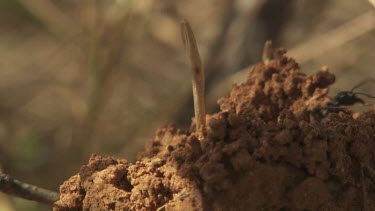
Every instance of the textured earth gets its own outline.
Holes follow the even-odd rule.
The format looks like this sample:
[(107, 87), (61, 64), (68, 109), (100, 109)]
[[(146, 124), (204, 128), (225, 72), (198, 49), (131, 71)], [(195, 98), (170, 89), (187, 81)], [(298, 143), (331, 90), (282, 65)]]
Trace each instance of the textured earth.
[(324, 115), (321, 108), (332, 100), (327, 96), (329, 86), (335, 82), (335, 76), (324, 66), (316, 74), (308, 76), (300, 72), (300, 67), (294, 60), (285, 56), (285, 50), (279, 49), (274, 52), (274, 59), (268, 64), (259, 63), (251, 70), (246, 83), (234, 86), (229, 96), (219, 100), (220, 109), (218, 113), (207, 115), (207, 123), (205, 133), (201, 135), (194, 131), (195, 125), (194, 120), (189, 131), (184, 131), (169, 125), (158, 130), (154, 139), (146, 144), (146, 148), (134, 164), (122, 159), (93, 155), (87, 165), (82, 166), (79, 173), (62, 184), (60, 189), (61, 195), (60, 200), (54, 204), (54, 210), (243, 210), (375, 210), (375, 110), (369, 110), (359, 114), (347, 109)]

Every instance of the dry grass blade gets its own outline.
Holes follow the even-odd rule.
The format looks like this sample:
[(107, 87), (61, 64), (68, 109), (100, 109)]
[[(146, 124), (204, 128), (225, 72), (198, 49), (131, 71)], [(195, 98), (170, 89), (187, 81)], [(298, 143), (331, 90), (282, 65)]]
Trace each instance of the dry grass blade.
[(196, 127), (197, 131), (204, 130), (205, 126), (205, 80), (204, 71), (198, 49), (194, 35), (192, 30), (188, 22), (185, 19), (181, 24), (181, 32), (183, 43), (188, 55), (190, 60), (193, 77), (192, 84), (193, 88), (194, 106), (196, 122)]

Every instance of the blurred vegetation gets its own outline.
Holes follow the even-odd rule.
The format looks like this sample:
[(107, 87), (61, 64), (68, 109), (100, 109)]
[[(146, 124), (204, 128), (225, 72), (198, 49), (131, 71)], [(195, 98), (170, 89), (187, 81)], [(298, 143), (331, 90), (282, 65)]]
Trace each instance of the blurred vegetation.
[[(287, 46), (293, 56), (302, 61), (301, 66), (305, 73), (316, 72), (321, 65), (328, 65), (337, 76), (337, 82), (332, 89), (332, 93), (349, 89), (362, 79), (375, 76), (373, 52), (375, 45), (374, 29), (375, 23), (374, 9), (367, 1), (311, 0), (289, 0), (277, 1), (255, 0), (228, 0), (186, 1), (116, 0), (104, 1), (84, 0), (80, 1), (68, 0), (63, 1), (51, 0), (1, 0), (0, 5), (0, 163), (3, 171), (18, 179), (46, 188), (58, 191), (59, 184), (76, 173), (81, 165), (86, 163), (91, 153), (116, 156), (134, 161), (146, 141), (152, 138), (157, 128), (171, 121), (188, 130), (193, 113), (190, 72), (180, 38), (180, 19), (187, 18), (193, 27), (205, 66), (207, 78), (208, 114), (217, 110), (215, 103), (216, 96), (225, 96), (230, 88), (231, 78), (236, 72), (259, 61), (264, 42), (269, 39), (273, 40), (274, 46)], [(0, 210), (50, 210), (46, 206), (0, 194)], [(309, 54), (312, 45), (303, 45), (320, 38), (325, 41), (312, 46), (322, 50), (315, 54)], [(363, 87), (364, 92), (375, 94), (375, 85)], [(344, 25), (339, 34), (330, 32)], [(350, 37), (350, 30), (359, 32)], [(359, 19), (362, 24), (350, 22)], [(337, 44), (327, 49), (330, 43)]]

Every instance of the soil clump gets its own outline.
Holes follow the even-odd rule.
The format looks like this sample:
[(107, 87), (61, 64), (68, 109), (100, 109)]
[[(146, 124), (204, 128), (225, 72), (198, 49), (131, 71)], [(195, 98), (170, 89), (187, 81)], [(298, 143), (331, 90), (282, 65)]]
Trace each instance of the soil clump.
[(62, 184), (60, 189), (61, 195), (60, 200), (55, 203), (54, 210), (225, 210), (375, 210), (375, 111), (371, 110), (358, 114), (344, 108), (341, 112), (323, 115), (318, 108), (327, 104), (331, 99), (327, 96), (329, 86), (335, 82), (335, 76), (324, 66), (315, 75), (307, 76), (301, 72), (298, 64), (292, 59), (285, 56), (285, 50), (279, 49), (274, 52), (274, 59), (268, 64), (259, 63), (252, 69), (246, 83), (234, 86), (229, 96), (219, 100), (220, 112), (207, 116), (206, 132), (203, 140), (194, 130), (195, 126), (193, 121), (190, 131), (184, 131), (169, 125), (158, 130), (155, 138), (146, 144), (146, 148), (136, 163), (129, 163), (125, 160), (93, 155), (87, 165), (82, 166), (80, 172)]

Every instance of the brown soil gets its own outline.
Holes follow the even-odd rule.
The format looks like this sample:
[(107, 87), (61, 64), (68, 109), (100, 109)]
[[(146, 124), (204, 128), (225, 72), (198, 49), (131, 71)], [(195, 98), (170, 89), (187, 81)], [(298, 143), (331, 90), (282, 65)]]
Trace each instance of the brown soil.
[(298, 64), (294, 60), (284, 56), (285, 51), (281, 49), (274, 53), (275, 59), (268, 65), (261, 63), (254, 67), (245, 84), (233, 87), (229, 97), (219, 100), (221, 111), (215, 114), (207, 116), (207, 126), (203, 141), (198, 140), (196, 132), (182, 131), (171, 125), (158, 130), (156, 138), (148, 143), (145, 151), (136, 163), (132, 164), (127, 161), (93, 155), (87, 165), (83, 166), (78, 174), (72, 177), (61, 186), (61, 198), (55, 205), (55, 210), (249, 210), (375, 210), (375, 110), (357, 114), (347, 110), (338, 114), (332, 113), (324, 117), (316, 107), (324, 105), (331, 100), (327, 97), (328, 88), (335, 80), (335, 76), (329, 72), (327, 68), (323, 68), (316, 74), (308, 77), (300, 72)]

